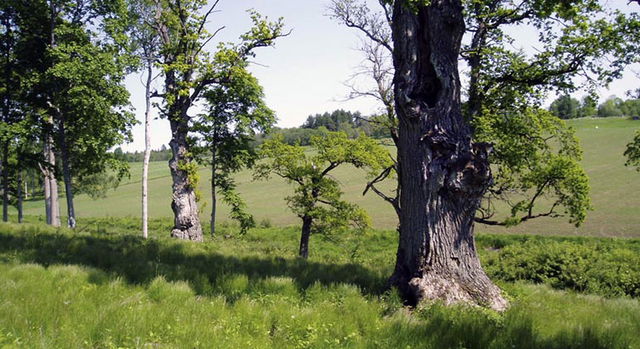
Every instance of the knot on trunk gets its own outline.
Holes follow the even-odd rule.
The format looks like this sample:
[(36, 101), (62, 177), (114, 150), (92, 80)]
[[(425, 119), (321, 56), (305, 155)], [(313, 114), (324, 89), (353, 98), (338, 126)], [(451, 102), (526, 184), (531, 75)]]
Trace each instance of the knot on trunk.
[(470, 149), (457, 156), (457, 159), (453, 159), (449, 174), (447, 181), (447, 187), (455, 193), (459, 193), (464, 195), (478, 198), (482, 197), (492, 182), (492, 174), (488, 158), (493, 146), (488, 143), (474, 143)]
[(456, 161), (459, 147), (459, 142), (457, 142), (455, 138), (445, 132), (436, 129), (432, 129), (423, 134), (420, 140), (428, 145), (429, 150), (431, 151), (432, 159), (445, 159), (447, 162)]

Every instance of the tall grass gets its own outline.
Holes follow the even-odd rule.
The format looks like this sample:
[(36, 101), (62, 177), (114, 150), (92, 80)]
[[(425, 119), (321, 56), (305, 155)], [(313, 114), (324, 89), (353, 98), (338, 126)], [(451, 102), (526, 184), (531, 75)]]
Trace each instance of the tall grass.
[[(386, 279), (393, 266), (395, 235), (389, 232), (374, 232), (361, 236), (313, 237), (309, 262), (295, 258), (298, 229), (260, 229), (240, 238), (230, 226), (217, 237), (203, 244), (177, 242), (162, 237), (165, 221), (153, 222), (155, 238), (146, 241), (127, 234), (131, 221), (81, 221), (87, 228), (81, 233), (48, 228), (41, 225), (0, 225), (0, 347), (53, 348), (469, 348), (640, 348), (640, 305), (636, 299), (612, 299), (555, 291), (546, 286), (517, 283), (501, 283), (512, 300), (512, 306), (504, 315), (469, 307), (445, 307), (436, 303), (413, 309), (405, 308), (395, 293), (386, 289)], [(481, 249), (501, 247), (495, 253), (523, 243), (518, 238), (489, 237), (480, 239)]]

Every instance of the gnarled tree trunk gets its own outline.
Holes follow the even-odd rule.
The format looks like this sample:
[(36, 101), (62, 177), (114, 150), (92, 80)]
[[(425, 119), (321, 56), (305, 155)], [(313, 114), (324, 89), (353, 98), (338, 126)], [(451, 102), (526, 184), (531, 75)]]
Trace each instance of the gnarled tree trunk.
[(187, 140), (189, 119), (187, 115), (187, 111), (188, 105), (177, 102), (171, 107), (170, 114), (170, 122), (172, 133), (172, 138), (169, 144), (172, 151), (173, 155), (169, 162), (170, 169), (173, 181), (172, 189), (173, 189), (171, 206), (174, 213), (174, 226), (170, 236), (181, 239), (196, 241), (203, 241), (203, 234), (199, 216), (199, 212), (196, 200), (195, 185), (189, 176), (188, 169), (193, 160), (189, 151), (189, 146)]
[(393, 24), (396, 111), (399, 121), (399, 138), (398, 143), (399, 175), (402, 191), (400, 197), (400, 237), (395, 270), (391, 280), (408, 302), (414, 304), (424, 299), (443, 300), (446, 304), (465, 302), (486, 305), (497, 310), (503, 310), (508, 306), (500, 291), (489, 279), (481, 268), (473, 239), (473, 219), (482, 197), (491, 181), (491, 173), (487, 157), (488, 145), (471, 143), (471, 131), (461, 112), (458, 58), (464, 27), (461, 0), (432, 0), (430, 6), (417, 6), (417, 10), (408, 8), (405, 1), (396, 1), (394, 5)]

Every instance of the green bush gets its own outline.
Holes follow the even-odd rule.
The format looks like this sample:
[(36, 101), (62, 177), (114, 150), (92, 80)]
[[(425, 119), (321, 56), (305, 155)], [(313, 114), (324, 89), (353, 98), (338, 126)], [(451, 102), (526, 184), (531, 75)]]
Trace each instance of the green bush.
[(503, 240), (497, 245), (503, 245), (497, 251), (486, 253), (484, 263), (485, 269), (491, 278), (509, 282), (521, 280), (548, 284), (555, 288), (598, 294), (606, 296), (623, 296), (640, 297), (640, 254), (635, 241), (592, 239), (578, 239), (570, 240), (545, 238), (528, 240), (518, 243), (508, 243)]

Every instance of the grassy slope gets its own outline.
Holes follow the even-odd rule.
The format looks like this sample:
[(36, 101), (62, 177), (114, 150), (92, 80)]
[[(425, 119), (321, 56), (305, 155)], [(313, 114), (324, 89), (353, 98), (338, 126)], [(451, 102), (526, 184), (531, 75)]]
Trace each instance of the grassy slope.
[[(586, 119), (570, 121), (584, 147), (584, 165), (591, 179), (593, 211), (589, 215), (583, 226), (576, 228), (562, 219), (540, 219), (510, 229), (511, 232), (524, 233), (605, 236), (640, 237), (640, 174), (624, 166), (623, 152), (626, 144), (631, 140), (634, 130), (640, 127), (640, 122), (616, 118), (606, 119)], [(258, 221), (265, 219), (278, 226), (299, 224), (298, 219), (287, 210), (284, 198), (292, 189), (281, 180), (275, 177), (268, 182), (252, 182), (250, 171), (244, 171), (237, 176), (240, 190)], [(110, 192), (107, 199), (94, 201), (84, 195), (77, 196), (77, 215), (88, 217), (123, 216), (140, 217), (140, 183), (141, 163), (133, 163), (130, 180), (124, 183), (114, 192)], [(387, 204), (371, 193), (364, 197), (361, 194), (365, 181), (363, 172), (347, 167), (336, 170), (336, 177), (341, 181), (346, 198), (363, 206), (371, 214), (375, 228), (392, 229), (396, 224), (394, 213)], [(165, 162), (151, 163), (150, 178), (150, 213), (152, 217), (167, 217), (171, 215), (169, 198), (171, 182)], [(206, 222), (210, 207), (208, 206), (209, 178), (207, 169), (201, 169), (204, 204), (202, 217)], [(41, 215), (43, 211), (43, 202), (27, 202), (25, 213), (29, 215)], [(479, 226), (477, 230), (483, 232), (504, 232), (501, 228)], [(222, 207), (219, 217), (220, 221), (226, 220), (227, 209)], [(62, 207), (64, 213), (64, 200), (60, 200)]]
[[(0, 223), (0, 347), (51, 348), (150, 348), (508, 348), (640, 348), (640, 304), (635, 299), (612, 299), (554, 291), (547, 287), (516, 283), (502, 283), (512, 300), (512, 307), (503, 315), (472, 308), (429, 305), (411, 312), (401, 306), (395, 294), (383, 291), (385, 280), (392, 268), (395, 239), (391, 232), (371, 232), (365, 237), (343, 236), (340, 245), (314, 236), (309, 262), (294, 258), (297, 239), (297, 229), (265, 229), (253, 231), (243, 238), (217, 239), (201, 244), (172, 241), (165, 237), (166, 221), (152, 221), (152, 239), (146, 241), (124, 234), (135, 221), (105, 220), (97, 231), (87, 230), (81, 233), (52, 229), (41, 224), (20, 226)], [(497, 253), (494, 246), (490, 249), (482, 248), (483, 254)], [(510, 243), (510, 237), (492, 237)], [(619, 241), (628, 245), (634, 241)]]

